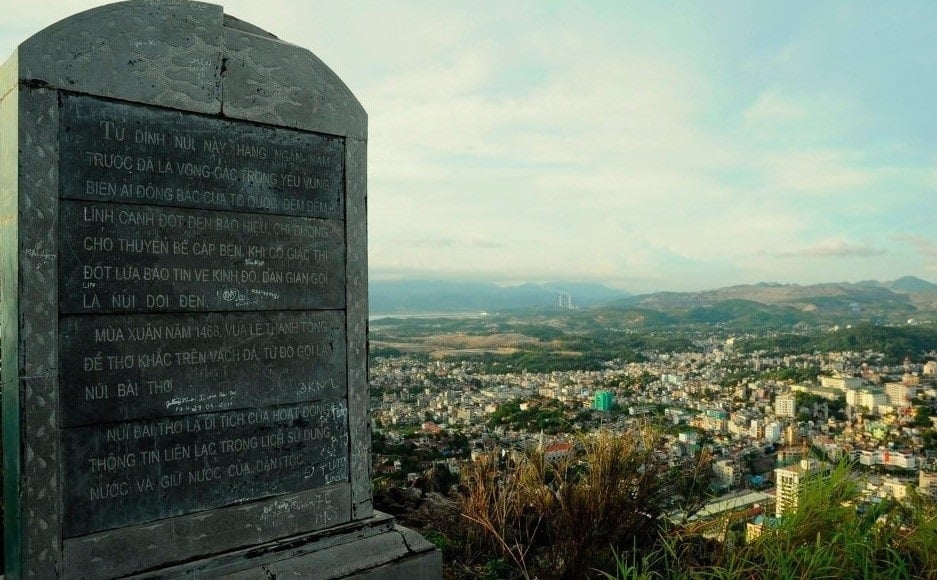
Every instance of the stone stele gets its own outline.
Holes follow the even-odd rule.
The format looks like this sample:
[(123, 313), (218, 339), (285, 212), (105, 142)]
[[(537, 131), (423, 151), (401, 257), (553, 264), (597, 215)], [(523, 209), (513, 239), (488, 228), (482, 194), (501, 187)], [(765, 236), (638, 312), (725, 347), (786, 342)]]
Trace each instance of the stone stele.
[(220, 6), (198, 2), (134, 0), (92, 9), (58, 22), (26, 40), (0, 68), (0, 229), (2, 233), (2, 378), (6, 578), (223, 577), (440, 578), (441, 556), (427, 541), (371, 508), (367, 365), (366, 113), (344, 83), (313, 54), (226, 14)]

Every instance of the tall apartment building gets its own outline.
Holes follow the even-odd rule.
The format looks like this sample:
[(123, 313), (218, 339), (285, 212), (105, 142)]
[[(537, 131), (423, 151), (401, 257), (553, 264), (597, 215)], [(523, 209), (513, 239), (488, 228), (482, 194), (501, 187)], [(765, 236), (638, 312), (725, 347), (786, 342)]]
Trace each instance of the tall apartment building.
[(903, 382), (891, 382), (885, 384), (885, 391), (889, 404), (900, 407), (904, 407), (910, 405), (910, 400), (917, 395), (918, 384), (910, 384)]
[(784, 417), (794, 418), (796, 415), (796, 401), (794, 393), (784, 393), (778, 395), (775, 400), (775, 416)]
[(937, 361), (929, 361), (923, 365), (923, 374), (926, 376), (937, 376)]
[(871, 410), (875, 410), (878, 406), (886, 404), (887, 400), (885, 393), (881, 389), (869, 387), (864, 387), (857, 389), (850, 389), (846, 391), (846, 402), (849, 406), (865, 408)]
[(903, 384), (911, 386), (920, 384), (920, 376), (916, 373), (904, 373), (902, 379)]
[(593, 403), (593, 409), (601, 411), (610, 411), (614, 404), (612, 392), (601, 390), (595, 392)]
[(829, 469), (827, 465), (821, 463), (814, 459), (802, 459), (799, 463), (790, 466), (777, 468), (775, 472), (776, 494), (776, 504), (775, 515), (779, 517), (796, 509), (799, 503), (799, 498), (805, 478)]

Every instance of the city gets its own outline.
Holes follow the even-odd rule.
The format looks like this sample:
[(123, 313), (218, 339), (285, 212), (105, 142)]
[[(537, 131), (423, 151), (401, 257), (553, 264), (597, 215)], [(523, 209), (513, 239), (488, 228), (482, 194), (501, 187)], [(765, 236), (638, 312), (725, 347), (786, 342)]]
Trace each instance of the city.
[[(627, 434), (650, 425), (662, 434), (657, 451), (672, 466), (703, 453), (710, 469), (705, 503), (696, 513), (671, 512), (671, 521), (691, 524), (706, 537), (720, 538), (730, 522), (750, 541), (785, 515), (796, 510), (803, 482), (845, 465), (861, 491), (858, 505), (875, 505), (884, 501), (900, 502), (910, 495), (934, 497), (937, 488), (937, 349), (900, 356), (868, 349), (784, 354), (754, 347), (783, 342), (775, 332), (734, 334), (716, 326), (708, 336), (704, 330), (674, 329), (694, 347), (684, 351), (642, 350), (631, 361), (615, 358), (603, 362), (600, 369), (533, 372), (511, 365), (509, 356), (480, 355), (480, 347), (497, 345), (503, 354), (511, 351), (491, 337), (468, 340), (484, 326), (505, 329), (505, 318), (534, 330), (537, 321), (564, 327), (562, 312), (553, 319), (539, 315), (492, 315), (463, 319), (460, 332), (458, 318), (406, 320), (379, 319), (372, 322), (372, 348), (377, 345), (370, 369), (372, 419), (374, 434), (373, 470), (376, 489), (425, 487), (427, 474), (443, 469), (450, 473), (450, 486), (474, 463), (494, 460), (509, 469), (535, 449), (551, 462), (575, 461), (583, 455), (583, 443), (600, 431)], [(417, 354), (398, 352), (405, 347), (401, 334), (409, 335)], [(515, 346), (528, 349), (535, 339), (514, 335)], [(447, 347), (428, 356), (426, 341)], [(471, 346), (459, 359), (452, 346)], [(388, 343), (399, 351), (388, 355)], [(837, 332), (829, 327), (816, 333)]]

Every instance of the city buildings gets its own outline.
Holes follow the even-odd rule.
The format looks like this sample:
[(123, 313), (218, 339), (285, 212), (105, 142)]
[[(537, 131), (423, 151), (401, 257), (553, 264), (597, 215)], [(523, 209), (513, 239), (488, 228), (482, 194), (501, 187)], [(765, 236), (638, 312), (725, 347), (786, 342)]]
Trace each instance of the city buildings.
[(614, 402), (612, 392), (601, 390), (596, 392), (594, 396), (593, 407), (595, 410), (602, 411), (609, 411), (612, 409)]
[(777, 396), (775, 402), (775, 416), (782, 417), (794, 418), (796, 415), (796, 399), (793, 393), (785, 393)]
[(780, 467), (775, 470), (776, 496), (775, 516), (779, 517), (797, 508), (805, 479), (810, 476), (819, 475), (822, 471), (830, 469), (827, 465), (821, 463), (814, 459), (801, 459), (798, 463), (784, 467)]
[[(745, 352), (740, 347), (727, 354), (719, 340), (694, 352), (645, 353), (643, 362), (610, 361), (600, 369), (535, 373), (470, 362), (399, 357), (379, 359), (372, 365), (372, 415), (375, 428), (415, 446), (424, 457), (439, 452), (440, 460), (453, 461), (450, 449), (437, 442), (454, 433), (464, 435), (472, 452), (459, 457), (511, 457), (515, 450), (565, 443), (564, 434), (602, 429), (625, 431), (635, 426), (653, 424), (667, 430), (667, 443), (657, 452), (673, 463), (701, 451), (713, 458), (714, 492), (722, 487), (739, 494), (750, 488), (771, 493), (778, 505), (766, 507), (769, 513), (781, 515), (795, 506), (804, 478), (823, 464), (800, 461), (811, 456), (848, 459), (872, 477), (891, 477), (887, 485), (879, 481), (873, 493), (896, 498), (910, 481), (924, 490), (937, 491), (937, 448), (923, 435), (934, 427), (910, 424), (918, 411), (937, 401), (937, 380), (923, 371), (925, 363), (907, 370), (905, 365), (886, 366), (875, 353), (823, 353), (781, 356)], [(793, 382), (769, 378), (777, 368), (853, 368), (867, 379), (845, 375)], [(519, 415), (533, 422), (491, 422), (508, 405), (515, 405)], [(808, 394), (800, 408), (796, 408), (797, 392)], [(550, 449), (551, 458), (565, 454), (565, 448)], [(423, 430), (421, 425), (431, 422), (440, 429)], [(560, 417), (552, 423), (543, 424), (541, 418)], [(406, 466), (397, 475), (414, 471)], [(546, 428), (546, 441), (539, 435)]]

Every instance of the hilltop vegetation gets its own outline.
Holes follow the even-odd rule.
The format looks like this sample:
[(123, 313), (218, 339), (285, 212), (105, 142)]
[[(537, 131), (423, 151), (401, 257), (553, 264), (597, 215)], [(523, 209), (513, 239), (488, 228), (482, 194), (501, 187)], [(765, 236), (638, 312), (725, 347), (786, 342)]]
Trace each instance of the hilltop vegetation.
[(537, 447), (502, 459), (486, 456), (464, 469), (458, 487), (448, 504), (435, 498), (436, 515), (423, 513), (424, 533), (442, 549), (450, 578), (643, 578), (843, 578), (888, 579), (937, 578), (937, 502), (912, 491), (905, 499), (870, 502), (862, 496), (863, 482), (852, 475), (849, 464), (841, 464), (829, 473), (804, 480), (798, 508), (780, 520), (767, 518), (759, 536), (746, 539), (745, 518), (731, 512), (707, 528), (717, 532), (717, 538), (700, 536), (701, 528), (687, 519), (704, 505), (712, 475), (710, 457), (698, 454), (671, 465), (654, 450), (663, 442), (658, 431), (642, 427), (623, 433), (600, 433), (580, 439), (573, 454), (549, 459)]
[(371, 348), (374, 355), (398, 355), (404, 353), (473, 363), (490, 373), (529, 371), (540, 372), (601, 369), (607, 361), (644, 362), (649, 353), (692, 352), (699, 350), (713, 337), (737, 337), (736, 346), (742, 352), (764, 351), (771, 355), (805, 354), (834, 351), (875, 351), (884, 353), (886, 363), (895, 364), (908, 356), (916, 362), (926, 352), (937, 350), (937, 322), (908, 325), (888, 325), (865, 322), (846, 327), (827, 327), (802, 321), (805, 314), (783, 307), (734, 300), (711, 306), (702, 306), (671, 313), (635, 308), (624, 309), (604, 307), (578, 311), (536, 310), (474, 318), (379, 319), (371, 325)]
[(739, 348), (744, 352), (766, 351), (769, 353), (779, 355), (837, 351), (854, 351), (859, 352), (869, 350), (884, 353), (886, 364), (895, 364), (907, 357), (917, 360), (922, 352), (937, 350), (937, 324), (892, 327), (864, 324), (851, 328), (840, 329), (827, 333), (795, 334), (782, 334), (758, 338), (751, 338), (740, 341)]
[(763, 283), (751, 285), (741, 285), (700, 292), (663, 292), (632, 297), (619, 301), (618, 305), (625, 307), (638, 306), (666, 311), (685, 310), (734, 301), (744, 301), (768, 306), (785, 307), (793, 311), (802, 313), (814, 320), (830, 320), (840, 317), (853, 321), (881, 317), (897, 321), (896, 316), (926, 312), (933, 313), (933, 304), (937, 296), (937, 285), (907, 275), (893, 282), (832, 283), (809, 285)]
[(531, 449), (527, 454), (502, 464), (487, 459), (472, 465), (462, 477), (461, 508), (462, 520), (460, 528), (441, 531), (447, 538), (448, 556), (460, 564), (452, 570), (466, 577), (477, 577), (487, 570), (495, 577), (552, 578), (576, 579), (596, 576), (596, 570), (613, 570), (616, 552), (653, 550), (667, 527), (665, 515), (673, 510), (691, 513), (701, 508), (710, 478), (709, 458), (701, 454), (672, 466), (655, 451), (661, 442), (660, 433), (641, 428), (625, 435), (605, 433), (581, 440), (583, 455), (549, 461), (541, 450)]

